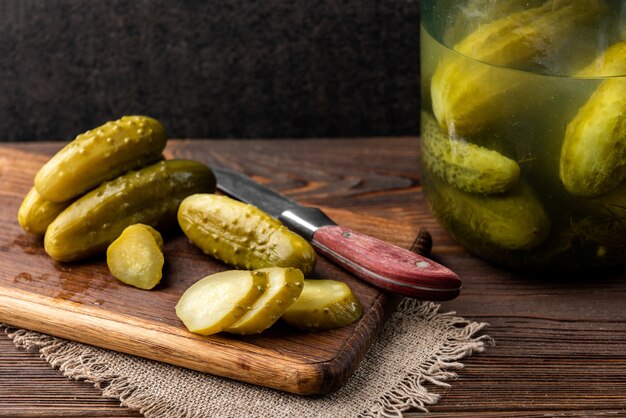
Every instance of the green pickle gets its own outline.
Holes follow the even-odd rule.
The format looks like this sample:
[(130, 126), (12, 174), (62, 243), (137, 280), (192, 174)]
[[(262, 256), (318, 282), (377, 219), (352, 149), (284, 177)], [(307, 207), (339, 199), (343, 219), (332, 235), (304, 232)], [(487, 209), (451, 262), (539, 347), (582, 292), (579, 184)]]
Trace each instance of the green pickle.
[(422, 82), (420, 163), (425, 197), (437, 218), (456, 241), (478, 256), (501, 265), (525, 269), (548, 271), (600, 270), (626, 264), (626, 43), (623, 33), (626, 16), (622, 13), (626, 0), (465, 0), (458, 2), (443, 0), (423, 0), (420, 53)]
[[(561, 152), (560, 167), (560, 177), (566, 189), (574, 195), (586, 197), (597, 197), (616, 187), (626, 179), (626, 79), (617, 77), (604, 80), (581, 108), (567, 127)], [(626, 75), (626, 41), (612, 46), (578, 74), (581, 77)]]
[(70, 205), (71, 201), (57, 202), (53, 202), (43, 199), (33, 186), (24, 199), (18, 211), (18, 221), (21, 227), (28, 232), (37, 235), (44, 235), (49, 225), (66, 207)]
[(551, 226), (551, 222), (541, 203), (529, 185), (521, 181), (514, 189), (506, 193), (495, 195), (484, 195), (467, 193), (447, 185), (441, 181), (434, 180), (428, 191), (429, 200), (440, 221), (454, 231), (461, 231), (454, 234), (462, 241), (466, 240), (478, 243), (483, 246), (500, 248), (506, 250), (529, 250), (541, 244), (548, 236)]
[(268, 267), (293, 267), (299, 269), (305, 275), (313, 272), (317, 259), (316, 253), (308, 242), (284, 226), (280, 222), (254, 206), (243, 203), (222, 195), (198, 194), (187, 197), (181, 204), (178, 213), (178, 221), (181, 228), (188, 238), (205, 253), (235, 267), (252, 270)]
[(167, 139), (164, 127), (157, 120), (144, 116), (125, 116), (118, 120), (109, 122), (99, 127), (79, 135), (56, 154), (40, 169), (35, 178), (35, 186), (42, 198), (55, 202), (67, 201), (80, 195), (108, 180), (113, 179), (130, 170), (137, 169), (162, 159), (162, 152), (166, 144)]
[(461, 140), (451, 138), (442, 131), (434, 118), (426, 112), (422, 112), (421, 119), (422, 126), (421, 131), (422, 159), (427, 169), (446, 180), (449, 184), (467, 192), (488, 194), (505, 192), (518, 183), (520, 170), (518, 163), (495, 151)]
[(44, 238), (44, 246), (48, 255), (58, 261), (72, 261), (103, 253), (106, 249), (122, 232), (125, 228), (133, 224), (141, 223), (154, 227), (171, 227), (176, 225), (176, 214), (181, 201), (188, 196), (197, 193), (212, 193), (215, 189), (215, 178), (211, 170), (205, 165), (199, 162), (183, 159), (162, 161), (137, 171), (132, 171), (104, 184), (84, 195), (70, 205), (49, 225)]
[(531, 88), (525, 77), (520, 77), (513, 71), (500, 71), (499, 66), (523, 70), (534, 69), (555, 50), (567, 42), (571, 34), (584, 24), (599, 20), (608, 8), (602, 0), (548, 0), (543, 5), (514, 13), (481, 25), (473, 32), (453, 46), (453, 50), (463, 55), (449, 55), (440, 62), (431, 81), (431, 95), (434, 114), (442, 128), (450, 134), (464, 137), (479, 134), (502, 118), (502, 110), (515, 105), (521, 109), (532, 104), (523, 100), (525, 90)]

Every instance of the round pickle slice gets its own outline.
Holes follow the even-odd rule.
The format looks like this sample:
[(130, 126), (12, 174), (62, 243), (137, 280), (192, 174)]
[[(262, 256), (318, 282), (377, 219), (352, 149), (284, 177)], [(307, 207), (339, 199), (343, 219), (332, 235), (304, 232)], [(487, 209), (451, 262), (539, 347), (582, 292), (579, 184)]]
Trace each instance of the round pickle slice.
[(161, 281), (164, 258), (162, 251), (163, 247), (163, 241), (160, 233), (150, 226), (141, 224), (135, 224), (126, 228), (122, 233), (107, 249), (107, 264), (113, 276), (124, 283), (141, 289), (150, 290)]
[(293, 268), (272, 267), (258, 270), (260, 272), (267, 273), (268, 277), (268, 287), (264, 294), (252, 305), (252, 309), (231, 326), (225, 329), (226, 332), (242, 335), (260, 333), (275, 323), (290, 305), (296, 301), (302, 292), (304, 277), (300, 270)]
[(184, 292), (176, 306), (176, 313), (190, 332), (205, 335), (215, 334), (222, 331), (233, 324), (245, 314), (265, 291), (268, 279), (267, 273), (241, 270), (230, 270), (210, 275), (205, 277), (191, 286)]
[(313, 279), (304, 281), (304, 288), (299, 298), (283, 314), (282, 319), (291, 326), (299, 329), (316, 331), (333, 329), (349, 325), (361, 317), (362, 313), (362, 306), (347, 284), (338, 281)]

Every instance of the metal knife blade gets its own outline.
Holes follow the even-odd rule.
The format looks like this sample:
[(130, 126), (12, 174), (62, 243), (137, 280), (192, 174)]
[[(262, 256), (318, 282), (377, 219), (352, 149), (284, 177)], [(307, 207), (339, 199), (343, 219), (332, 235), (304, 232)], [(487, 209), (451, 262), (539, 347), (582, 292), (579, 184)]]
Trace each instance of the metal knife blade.
[(318, 208), (303, 206), (272, 190), (256, 182), (242, 173), (222, 168), (213, 168), (217, 181), (218, 189), (236, 199), (254, 205), (279, 220), (290, 229), (307, 239), (317, 251), (347, 270), (371, 284), (387, 291), (414, 298), (439, 301), (453, 299), (460, 293), (461, 282), (457, 274), (447, 268), (427, 258), (397, 246), (338, 225), (334, 222)]

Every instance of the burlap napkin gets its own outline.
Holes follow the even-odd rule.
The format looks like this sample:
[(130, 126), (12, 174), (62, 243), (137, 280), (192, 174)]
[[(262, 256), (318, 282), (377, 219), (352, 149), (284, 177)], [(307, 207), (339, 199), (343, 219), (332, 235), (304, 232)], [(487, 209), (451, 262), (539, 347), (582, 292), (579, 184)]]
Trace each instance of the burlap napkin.
[(439, 396), (430, 390), (437, 386), (449, 386), (444, 382), (456, 376), (454, 370), (462, 368), (458, 360), (475, 352), (482, 352), (492, 340), (486, 335), (479, 335), (486, 324), (468, 321), (451, 313), (439, 313), (439, 305), (432, 303), (421, 303), (411, 299), (405, 299), (368, 352), (357, 370), (344, 387), (326, 396), (303, 397), (234, 381), (165, 364), (65, 340), (31, 331), (7, 328), (6, 332), (18, 347), (39, 349), (42, 357), (69, 378), (89, 381), (102, 390), (103, 396), (119, 399), (122, 404), (149, 417), (340, 417), (360, 416), (367, 417), (396, 417), (408, 410), (426, 411), (426, 406), (437, 402)]

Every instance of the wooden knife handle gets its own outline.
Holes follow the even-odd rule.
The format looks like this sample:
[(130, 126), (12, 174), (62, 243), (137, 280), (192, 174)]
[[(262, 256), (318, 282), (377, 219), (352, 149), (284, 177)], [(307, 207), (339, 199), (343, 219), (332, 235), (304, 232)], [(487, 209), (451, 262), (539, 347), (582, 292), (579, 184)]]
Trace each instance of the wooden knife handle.
[(314, 233), (311, 243), (320, 253), (367, 282), (379, 288), (398, 294), (413, 298), (441, 301), (453, 299), (460, 294), (461, 282), (457, 274), (445, 267), (427, 258), (405, 249), (347, 228), (335, 225), (319, 227)]

